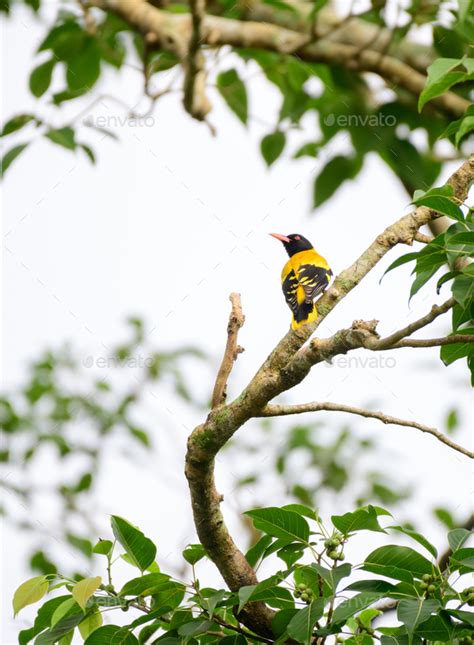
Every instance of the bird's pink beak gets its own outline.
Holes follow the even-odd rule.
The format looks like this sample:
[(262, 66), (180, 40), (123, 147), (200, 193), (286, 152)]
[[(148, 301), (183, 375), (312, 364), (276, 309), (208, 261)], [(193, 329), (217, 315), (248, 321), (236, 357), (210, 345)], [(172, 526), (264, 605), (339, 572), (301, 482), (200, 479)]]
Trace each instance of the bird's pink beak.
[(284, 235), (276, 233), (270, 233), (271, 236), (281, 241), (282, 242), (287, 243), (291, 242), (290, 238)]

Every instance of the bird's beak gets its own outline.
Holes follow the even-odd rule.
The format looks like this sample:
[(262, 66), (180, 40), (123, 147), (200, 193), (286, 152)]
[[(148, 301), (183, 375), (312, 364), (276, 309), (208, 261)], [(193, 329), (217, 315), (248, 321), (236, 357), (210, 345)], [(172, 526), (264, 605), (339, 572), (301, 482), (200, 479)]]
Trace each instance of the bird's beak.
[(271, 236), (279, 240), (284, 243), (288, 243), (291, 242), (290, 238), (281, 234), (275, 233), (270, 233)]

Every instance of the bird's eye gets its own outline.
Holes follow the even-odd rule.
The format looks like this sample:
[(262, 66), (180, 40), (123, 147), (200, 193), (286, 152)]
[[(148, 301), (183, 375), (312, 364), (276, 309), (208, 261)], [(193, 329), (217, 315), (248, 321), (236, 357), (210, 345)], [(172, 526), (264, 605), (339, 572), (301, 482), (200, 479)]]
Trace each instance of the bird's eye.
[(300, 240), (301, 239), (299, 235), (296, 235), (294, 239), (296, 240)]

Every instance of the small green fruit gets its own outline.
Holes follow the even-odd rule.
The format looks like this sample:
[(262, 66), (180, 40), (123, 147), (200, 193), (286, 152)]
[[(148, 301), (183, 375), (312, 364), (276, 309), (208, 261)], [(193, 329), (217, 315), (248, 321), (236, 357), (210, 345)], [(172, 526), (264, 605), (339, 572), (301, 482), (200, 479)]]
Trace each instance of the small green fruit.
[(422, 576), (422, 580), (425, 582), (431, 582), (431, 581), (433, 578), (433, 576), (429, 574), (425, 574)]
[(436, 586), (432, 584), (430, 584), (429, 586), (428, 584), (427, 591), (430, 593), (434, 593), (436, 590)]
[(301, 583), (297, 585), (297, 587), (298, 589), (303, 592), (307, 589), (307, 585), (303, 583)]
[(305, 602), (308, 602), (310, 598), (308, 593), (302, 593), (301, 596), (301, 600)]
[(428, 584), (427, 582), (421, 582), (420, 585), (420, 589), (425, 590), (427, 589), (429, 585)]

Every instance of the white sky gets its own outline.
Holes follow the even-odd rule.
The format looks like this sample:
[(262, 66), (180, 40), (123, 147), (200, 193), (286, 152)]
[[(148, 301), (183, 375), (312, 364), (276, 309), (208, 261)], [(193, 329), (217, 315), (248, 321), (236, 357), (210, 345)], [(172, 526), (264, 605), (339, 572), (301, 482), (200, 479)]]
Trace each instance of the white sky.
[[(335, 274), (352, 262), (384, 227), (407, 211), (408, 197), (378, 158), (370, 156), (356, 181), (348, 183), (316, 215), (310, 212), (312, 181), (323, 161), (291, 160), (288, 150), (269, 172), (258, 153), (259, 141), (275, 121), (279, 96), (254, 70), (237, 61), (242, 76), (249, 81), (251, 124), (246, 130), (214, 92), (211, 119), (219, 134), (212, 139), (206, 126), (189, 119), (175, 94), (158, 104), (152, 125), (124, 125), (124, 113), (108, 98), (90, 113), (94, 117), (105, 116), (120, 138), (120, 144), (85, 131), (77, 138), (90, 141), (98, 154), (98, 166), (92, 167), (82, 154), (75, 156), (48, 142), (36, 142), (10, 169), (4, 189), (3, 256), (3, 388), (10, 390), (23, 379), (28, 362), (46, 347), (57, 347), (69, 339), (82, 356), (105, 357), (105, 348), (123, 337), (125, 316), (138, 313), (148, 321), (153, 343), (164, 349), (190, 343), (199, 345), (218, 360), (225, 338), (229, 291), (240, 291), (247, 320), (239, 341), (247, 350), (240, 358), (229, 386), (231, 396), (237, 394), (288, 327), (290, 317), (280, 291), (279, 273), (285, 257), (282, 247), (266, 234), (271, 231), (304, 233), (330, 262)], [(469, 446), (472, 413), (467, 370), (463, 363), (444, 369), (435, 350), (390, 352), (396, 366), (363, 367), (367, 353), (357, 352), (360, 362), (318, 366), (298, 389), (286, 395), (288, 401), (328, 400), (357, 405), (373, 405), (385, 412), (442, 428), (447, 409), (458, 407), (463, 426), (454, 439)], [(173, 407), (174, 420), (164, 416), (164, 394), (157, 391), (149, 412), (161, 421), (155, 437), (159, 452), (134, 465), (119, 455), (110, 460), (97, 497), (106, 526), (108, 512), (128, 517), (158, 542), (161, 562), (194, 538), (189, 525), (189, 503), (182, 469), (187, 430), (202, 419), (183, 407)], [(470, 474), (468, 460), (415, 430), (384, 426), (374, 421), (353, 420), (352, 426), (360, 436), (377, 437), (383, 447), (377, 468), (416, 485), (417, 519), (427, 522), (426, 534), (442, 548), (442, 532), (429, 516), (433, 505), (448, 505), (462, 518), (469, 510)], [(409, 270), (403, 267), (378, 283), (387, 265), (406, 248), (392, 252), (320, 327), (320, 336), (327, 336), (356, 319), (380, 319), (380, 332), (386, 334), (427, 312), (432, 303), (448, 298), (447, 287), (438, 299), (430, 286), (408, 303)], [(33, 24), (28, 13), (21, 10), (4, 30), (3, 118), (38, 107), (28, 93), (27, 78), (42, 30)], [(2, 550), (4, 570), (2, 643), (14, 643), (18, 627), (26, 624), (31, 613), (14, 622), (10, 617), (12, 592), (27, 575), (23, 560), (29, 543), (4, 526)], [(119, 77), (108, 77), (103, 90), (133, 104), (140, 95), (140, 77), (130, 69)], [(223, 495), (232, 490), (233, 480), (224, 455), (218, 462), (217, 477)], [(315, 118), (309, 114), (291, 146), (315, 138)], [(209, 378), (209, 370), (189, 364), (190, 378), (198, 383)], [(240, 530), (230, 501), (222, 507), (237, 535)], [(336, 429), (349, 420), (335, 414), (320, 416)], [(446, 332), (447, 321), (437, 321), (429, 333), (435, 335)], [(58, 126), (67, 119), (42, 106)], [(267, 506), (281, 502), (268, 491)], [(233, 440), (252, 430), (249, 423)], [(151, 498), (160, 515), (149, 512)], [(344, 150), (344, 141), (337, 141), (334, 150)], [(75, 105), (67, 112), (74, 115), (81, 110)], [(233, 66), (233, 58), (227, 57), (223, 64)]]

